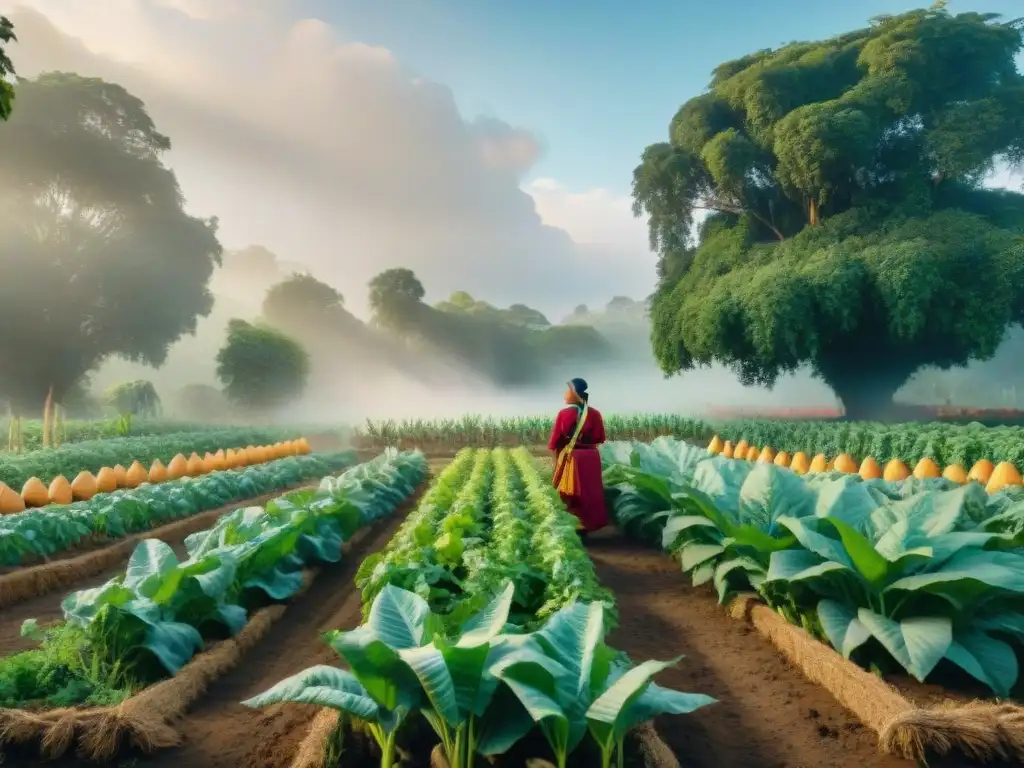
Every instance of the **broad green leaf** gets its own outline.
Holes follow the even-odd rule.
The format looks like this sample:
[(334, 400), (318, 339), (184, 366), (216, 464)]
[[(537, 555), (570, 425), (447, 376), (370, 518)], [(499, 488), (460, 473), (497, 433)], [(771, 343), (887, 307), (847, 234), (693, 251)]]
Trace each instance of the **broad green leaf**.
[(847, 658), (871, 637), (871, 632), (860, 621), (857, 616), (857, 609), (834, 600), (825, 599), (820, 601), (817, 606), (817, 614), (823, 630), (834, 648)]
[(275, 704), (287, 702), (315, 704), (329, 707), (351, 714), (360, 719), (372, 723), (378, 720), (379, 708), (352, 674), (344, 670), (325, 665), (317, 665), (279, 682), (266, 691), (240, 703), (251, 708), (260, 708)]
[(853, 565), (846, 553), (841, 541), (821, 533), (818, 529), (822, 522), (815, 518), (804, 518), (780, 517), (777, 522), (782, 526), (788, 529), (805, 549), (823, 558), (853, 569)]
[(1003, 641), (991, 637), (981, 630), (957, 631), (944, 657), (987, 686), (999, 697), (1008, 697), (1018, 678), (1019, 672), (1017, 657), (1012, 647)]
[(503, 629), (508, 620), (509, 613), (515, 593), (515, 586), (514, 582), (508, 582), (500, 593), (482, 610), (474, 615), (461, 627), (457, 643), (458, 647), (470, 647), (488, 642), (499, 634)]
[(900, 664), (919, 681), (923, 682), (946, 653), (952, 641), (952, 625), (950, 619), (943, 617), (916, 617), (895, 621), (865, 608), (859, 608), (857, 618)]
[(835, 529), (839, 535), (846, 553), (853, 566), (860, 574), (866, 580), (876, 588), (884, 583), (888, 574), (889, 564), (887, 560), (876, 551), (869, 540), (849, 525), (836, 518), (827, 519), (827, 523)]
[(678, 515), (668, 519), (662, 532), (662, 548), (669, 552), (673, 552), (680, 544), (679, 538), (691, 539), (696, 538), (709, 538), (713, 541), (719, 540), (722, 535), (715, 523), (703, 516), (685, 515)]
[(718, 544), (708, 544), (689, 542), (680, 549), (678, 554), (681, 567), (684, 572), (688, 572), (700, 565), (720, 555), (725, 552), (725, 548)]
[[(436, 712), (450, 725), (454, 727), (460, 724), (463, 718), (457, 698), (455, 685), (444, 652), (434, 644), (413, 648), (403, 648), (398, 650), (399, 657), (411, 669), (418, 679), (425, 695)], [(480, 648), (480, 670), (486, 657), (486, 648)], [(454, 658), (459, 649), (450, 649)]]
[(371, 629), (382, 642), (395, 649), (416, 647), (428, 641), (425, 636), (425, 629), (430, 610), (428, 603), (416, 594), (387, 584), (378, 594), (373, 601), (366, 626)]

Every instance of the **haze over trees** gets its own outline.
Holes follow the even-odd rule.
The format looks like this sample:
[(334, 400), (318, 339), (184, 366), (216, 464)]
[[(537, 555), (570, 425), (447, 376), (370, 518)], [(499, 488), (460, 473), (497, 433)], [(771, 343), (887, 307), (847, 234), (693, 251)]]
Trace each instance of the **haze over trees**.
[(16, 41), (13, 25), (8, 18), (0, 15), (0, 120), (5, 120), (9, 118), (11, 112), (14, 96), (14, 89), (10, 79), (15, 76), (14, 66), (5, 49), (9, 43)]
[[(757, 52), (717, 67), (707, 92), (686, 102), (671, 121), (668, 141), (648, 146), (634, 175), (635, 214), (648, 214), (651, 246), (659, 252), (659, 285), (651, 306), (654, 354), (667, 375), (719, 361), (733, 368), (745, 384), (773, 385), (780, 375), (806, 365), (835, 391), (852, 419), (879, 412), (915, 371), (927, 365), (944, 369), (992, 357), (1010, 325), (1024, 319), (1024, 195), (981, 187), (998, 161), (1015, 165), (1024, 160), (1024, 81), (1014, 62), (1022, 47), (1021, 24), (978, 13), (951, 15), (942, 2), (930, 9), (874, 19), (870, 26), (830, 39)], [(693, 238), (691, 233), (700, 211), (710, 212)]]
[(239, 318), (229, 322), (226, 344), (217, 354), (217, 374), (226, 397), (235, 404), (255, 413), (267, 413), (299, 397), (305, 388), (309, 373), (309, 357), (301, 343), (277, 329), (251, 324)]
[(38, 413), (45, 401), (61, 402), (88, 373), (113, 356), (160, 366), (171, 343), (195, 329), (197, 319), (211, 312), (212, 298), (207, 286), (221, 252), (215, 219), (202, 219), (187, 215), (175, 176), (161, 161), (171, 141), (156, 129), (142, 102), (117, 84), (55, 72), (17, 83), (17, 107), (0, 131), (0, 258), (4, 271), (0, 289), (0, 361), (0, 398), (7, 400), (15, 414)]

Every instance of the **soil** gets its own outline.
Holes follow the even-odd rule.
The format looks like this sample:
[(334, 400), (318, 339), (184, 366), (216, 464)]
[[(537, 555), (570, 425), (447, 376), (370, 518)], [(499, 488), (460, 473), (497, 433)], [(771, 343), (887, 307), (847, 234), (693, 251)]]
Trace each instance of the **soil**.
[[(26, 619), (35, 618), (43, 625), (62, 619), (64, 615), (60, 604), (71, 591), (99, 586), (114, 576), (123, 573), (131, 553), (116, 564), (71, 586), (63, 586), (51, 592), (0, 609), (0, 657), (36, 647), (38, 643), (20, 636), (20, 628)], [(139, 541), (148, 538), (158, 538), (170, 544), (179, 558), (187, 557), (184, 540), (189, 533), (196, 530), (194, 524), (196, 517), (207, 519), (209, 528), (222, 515), (240, 507), (259, 506), (292, 490), (309, 486), (309, 483), (302, 483), (283, 490), (279, 490), (204, 512), (197, 516), (182, 519), (133, 537)]]
[(909, 762), (878, 754), (875, 734), (857, 721), (824, 690), (809, 681), (753, 629), (729, 617), (713, 593), (703, 588), (693, 588), (674, 562), (656, 550), (611, 530), (592, 536), (587, 544), (601, 582), (614, 591), (620, 612), (620, 626), (610, 635), (609, 644), (628, 653), (634, 660), (661, 659), (683, 654), (681, 663), (658, 677), (659, 684), (689, 692), (705, 693), (718, 699), (718, 703), (686, 716), (658, 718), (657, 730), (687, 768), (865, 768), (908, 768)]
[(239, 703), (303, 669), (318, 664), (338, 664), (339, 658), (321, 639), (322, 632), (331, 629), (353, 629), (361, 622), (361, 596), (354, 584), (355, 574), (364, 557), (383, 548), (420, 497), (418, 493), (395, 514), (377, 524), (338, 564), (323, 568), (307, 593), (289, 608), (285, 615), (235, 669), (217, 682), (179, 726), (187, 741), (182, 747), (166, 751), (149, 758), (138, 757), (136, 765), (164, 768), (283, 768), (289, 764), (319, 707), (311, 705), (282, 705), (252, 711)]

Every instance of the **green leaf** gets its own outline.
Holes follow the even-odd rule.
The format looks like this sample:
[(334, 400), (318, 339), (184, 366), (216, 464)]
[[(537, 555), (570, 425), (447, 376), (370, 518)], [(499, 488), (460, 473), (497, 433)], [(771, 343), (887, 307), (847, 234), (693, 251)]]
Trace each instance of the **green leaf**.
[(725, 548), (718, 544), (708, 544), (689, 542), (684, 544), (679, 553), (680, 564), (683, 572), (688, 572), (700, 565), (720, 555), (725, 552)]
[(829, 599), (819, 601), (817, 608), (817, 614), (823, 630), (834, 648), (847, 658), (858, 648), (864, 644), (871, 636), (870, 630), (861, 623), (857, 616), (857, 609)]
[(1019, 671), (1017, 657), (1012, 647), (1005, 642), (994, 638), (979, 630), (966, 630), (957, 632), (944, 657), (987, 686), (998, 696), (1007, 698), (1018, 680)]
[(838, 532), (849, 560), (864, 579), (877, 588), (883, 584), (888, 576), (889, 566), (888, 560), (876, 551), (870, 541), (847, 524), (838, 519), (828, 519), (827, 523), (833, 527)]
[(947, 617), (916, 617), (895, 621), (865, 608), (859, 608), (857, 618), (900, 664), (919, 681), (924, 682), (935, 666), (946, 654), (952, 641), (952, 623)]
[(347, 671), (325, 665), (317, 665), (281, 681), (266, 691), (242, 702), (245, 707), (256, 708), (287, 702), (315, 704), (333, 708), (369, 722), (377, 722), (380, 709), (356, 678)]

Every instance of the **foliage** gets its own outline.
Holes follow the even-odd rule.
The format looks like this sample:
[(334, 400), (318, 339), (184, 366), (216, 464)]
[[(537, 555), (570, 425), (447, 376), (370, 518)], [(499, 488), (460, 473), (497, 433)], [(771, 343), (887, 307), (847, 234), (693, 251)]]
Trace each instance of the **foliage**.
[(602, 750), (602, 768), (609, 768), (617, 751), (621, 764), (621, 746), (626, 730), (655, 715), (688, 713), (715, 702), (707, 696), (670, 691), (651, 682), (654, 674), (675, 662), (650, 662), (634, 667), (604, 642), (603, 609), (600, 604), (567, 603), (540, 628), (526, 635), (507, 631), (514, 589), (509, 583), (486, 605), (448, 633), (440, 630), (442, 623), (422, 596), (388, 585), (375, 597), (365, 624), (354, 630), (329, 633), (326, 639), (352, 671), (323, 665), (304, 670), (243, 704), (255, 708), (288, 701), (331, 706), (365, 721), (382, 749), (381, 767), (393, 766), (397, 731), (412, 714), (421, 712), (439, 736), (444, 754), (452, 768), (472, 768), (477, 754), (487, 757), (504, 753), (536, 725), (546, 736), (560, 768), (589, 731)]
[[(535, 445), (546, 444), (553, 428), (554, 419), (549, 416), (493, 418), (476, 415), (466, 415), (460, 418), (430, 420), (424, 419), (376, 422), (368, 420), (355, 437), (374, 446), (415, 444), (420, 445), (437, 443), (454, 447), (493, 447), (512, 441), (518, 444)], [(602, 414), (609, 440), (649, 440), (659, 435), (673, 435), (680, 438), (710, 439), (712, 435), (711, 426), (705, 422), (673, 414), (635, 414), (626, 416)]]
[[(744, 383), (774, 384), (779, 375), (806, 364), (838, 394), (851, 418), (883, 407), (912, 373), (926, 364), (945, 368), (992, 356), (1009, 324), (1024, 320), (1024, 243), (1018, 235), (1024, 220), (1024, 195), (979, 187), (998, 157), (1017, 162), (1024, 158), (1024, 82), (1013, 59), (1022, 46), (1021, 27), (976, 12), (953, 15), (940, 6), (876, 19), (871, 26), (821, 42), (795, 43), (717, 67), (709, 91), (685, 103), (671, 122), (669, 142), (648, 146), (634, 175), (635, 213), (649, 215), (651, 245), (661, 253), (659, 286), (652, 303), (654, 352), (664, 372), (673, 373), (717, 361), (733, 367)], [(689, 235), (701, 208), (713, 212), (700, 228), (695, 249)]]
[(145, 380), (137, 380), (118, 384), (107, 390), (106, 397), (107, 403), (120, 414), (128, 414), (150, 418), (157, 418), (161, 415), (162, 409), (161, 401), (152, 382)]
[(289, 457), (242, 469), (215, 472), (195, 478), (188, 477), (157, 484), (145, 484), (136, 489), (123, 489), (107, 494), (98, 494), (88, 501), (78, 501), (67, 506), (51, 505), (0, 518), (0, 565), (13, 566), (31, 559), (48, 557), (95, 537), (117, 538), (148, 530), (166, 523), (274, 491), (280, 491), (307, 479), (320, 477), (354, 462), (355, 454), (351, 452)]
[(256, 410), (268, 410), (282, 405), (301, 394), (305, 387), (309, 371), (309, 356), (300, 343), (289, 336), (272, 328), (252, 325), (242, 320), (234, 319), (229, 322), (227, 340), (217, 356), (217, 374), (229, 399), (238, 405)]
[[(268, 444), (295, 437), (295, 430), (286, 428), (224, 428), (163, 434), (159, 432), (153, 436), (87, 440), (19, 455), (0, 456), (0, 482), (19, 490), (30, 477), (37, 477), (47, 483), (58, 475), (65, 475), (69, 480), (82, 471), (97, 472), (103, 467), (112, 467), (118, 464), (128, 467), (135, 460), (148, 465), (158, 459), (166, 464), (178, 453), (188, 456), (193, 452), (202, 454), (223, 449)], [(104, 429), (114, 429), (108, 422)]]
[(463, 450), (449, 466), (382, 552), (369, 556), (363, 563), (355, 580), (363, 594), (364, 613), (369, 611), (375, 597), (389, 584), (413, 591), (428, 601), (432, 611), (458, 624), (497, 593), (506, 582), (515, 585), (510, 617), (516, 624), (542, 621), (572, 600), (605, 604), (611, 620), (615, 619), (612, 596), (599, 586), (592, 564), (575, 531), (575, 519), (565, 511), (551, 485), (542, 478), (525, 448), (510, 452), (501, 448), (492, 450)]
[(961, 486), (941, 478), (889, 482), (830, 472), (801, 478), (782, 467), (716, 458), (690, 445), (661, 440), (650, 446), (611, 444), (602, 449), (614, 517), (627, 531), (660, 541), (693, 576), (694, 584), (713, 582), (722, 601), (739, 591), (754, 589), (784, 616), (863, 665), (904, 670), (923, 682), (942, 662), (959, 668), (1004, 697), (1018, 681), (1016, 653), (1024, 639), (1024, 499), (1019, 489), (988, 495), (977, 482)]
[(1024, 427), (985, 427), (979, 424), (957, 425), (934, 422), (926, 423), (884, 424), (868, 422), (842, 423), (832, 422), (755, 420), (724, 423), (715, 426), (724, 438), (737, 442), (742, 439), (753, 445), (771, 447), (791, 454), (801, 450), (811, 456), (821, 453), (831, 458), (843, 452), (860, 460), (870, 456), (883, 463), (895, 458), (912, 467), (923, 458), (931, 458), (940, 466), (958, 464), (969, 470), (980, 459), (987, 459), (997, 463), (1005, 461), (1019, 467), (1024, 466)]
[(171, 141), (157, 130), (141, 101), (118, 85), (65, 73), (52, 73), (18, 83), (18, 106), (0, 134), (0, 228), (5, 233), (0, 245), (0, 323), (9, 330), (0, 340), (0, 357), (9, 362), (0, 369), (0, 397), (10, 400), (17, 414), (40, 408), (51, 384), (58, 404), (82, 377), (113, 355), (158, 367), (165, 360), (169, 344), (195, 330), (197, 318), (209, 314), (213, 299), (206, 286), (220, 257), (216, 220), (203, 220), (188, 215), (174, 173), (161, 163)]
[[(0, 46), (0, 120), (8, 119), (11, 113), (14, 99), (14, 89), (8, 79), (16, 74), (13, 65), (2, 44)], [(14, 31), (13, 25), (8, 18), (0, 16), (0, 43), (5, 45), (17, 41)]]
[[(395, 510), (427, 473), (423, 454), (388, 454), (349, 470), (337, 478), (326, 478), (318, 489), (291, 492), (261, 507), (242, 508), (221, 518), (213, 528), (187, 537), (188, 560), (179, 561), (170, 545), (152, 538), (137, 545), (123, 574), (100, 586), (72, 593), (62, 603), (67, 625), (81, 631), (84, 647), (104, 679), (113, 680), (121, 687), (135, 689), (176, 672), (209, 640), (234, 635), (246, 624), (250, 610), (272, 600), (285, 600), (301, 588), (303, 568), (340, 561), (342, 544), (359, 528)], [(11, 666), (26, 667), (25, 657), (32, 653), (42, 660), (53, 654), (53, 634), (47, 634), (40, 650), (0, 660), (0, 682), (11, 675)], [(31, 686), (36, 699), (52, 700), (64, 679), (35, 678)], [(82, 672), (70, 666), (63, 677)], [(84, 694), (89, 686), (79, 685)]]

